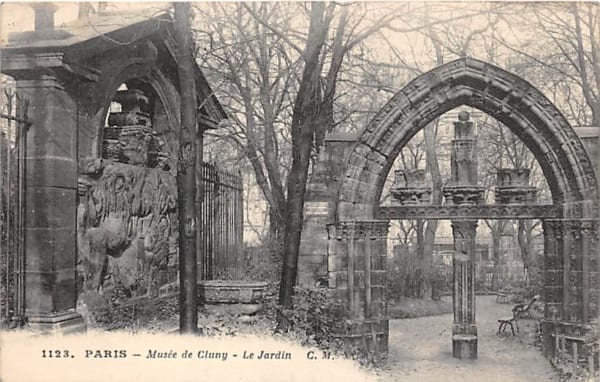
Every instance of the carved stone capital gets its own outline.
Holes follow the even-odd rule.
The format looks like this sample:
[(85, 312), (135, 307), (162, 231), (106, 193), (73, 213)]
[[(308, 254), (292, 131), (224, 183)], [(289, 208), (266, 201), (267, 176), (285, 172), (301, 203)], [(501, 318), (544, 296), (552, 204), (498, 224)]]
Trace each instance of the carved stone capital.
[(563, 227), (563, 226), (560, 219), (544, 219), (542, 223), (545, 234), (547, 234), (551, 232), (553, 237), (557, 238), (561, 238), (562, 237), (564, 232)]
[(475, 237), (475, 234), (478, 223), (477, 220), (452, 220), (451, 225), (455, 238), (468, 238)]
[(592, 219), (587, 219), (585, 220), (581, 220), (581, 232), (583, 236), (583, 237), (595, 240), (599, 240), (599, 229), (600, 225), (598, 220)]

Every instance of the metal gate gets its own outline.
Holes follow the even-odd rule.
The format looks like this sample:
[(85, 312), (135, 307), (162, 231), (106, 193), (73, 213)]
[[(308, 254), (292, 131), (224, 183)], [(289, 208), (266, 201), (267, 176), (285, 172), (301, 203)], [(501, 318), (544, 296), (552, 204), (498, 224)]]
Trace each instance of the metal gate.
[(18, 96), (13, 90), (8, 88), (1, 94), (0, 133), (0, 279), (0, 319), (2, 327), (15, 327), (23, 323), (24, 317), (24, 234), (23, 230), (24, 208), (24, 168), (25, 134), (28, 126), (27, 117), (28, 101)]
[(241, 271), (239, 261), (241, 255), (243, 239), (243, 211), (242, 184), (241, 175), (230, 172), (218, 167), (216, 163), (205, 163), (199, 169), (199, 194), (203, 196), (198, 213), (200, 217), (200, 225), (198, 249), (199, 273), (202, 280), (207, 280), (224, 277), (237, 277)]

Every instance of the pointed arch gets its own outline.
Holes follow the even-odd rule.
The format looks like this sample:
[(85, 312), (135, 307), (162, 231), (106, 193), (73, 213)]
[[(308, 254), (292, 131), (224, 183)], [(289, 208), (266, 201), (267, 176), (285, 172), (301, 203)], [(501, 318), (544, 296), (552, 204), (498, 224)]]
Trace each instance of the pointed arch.
[(592, 163), (580, 139), (563, 115), (543, 94), (527, 81), (495, 66), (472, 58), (462, 58), (436, 68), (414, 79), (395, 95), (376, 115), (361, 134), (347, 160), (337, 199), (336, 218), (341, 219), (372, 218), (380, 197), (386, 177), (398, 153), (415, 134), (429, 123), (446, 112), (461, 105), (466, 105), (479, 109), (500, 121), (522, 140), (539, 162), (552, 194), (554, 204), (561, 207), (564, 218), (596, 218), (598, 209), (598, 184)]

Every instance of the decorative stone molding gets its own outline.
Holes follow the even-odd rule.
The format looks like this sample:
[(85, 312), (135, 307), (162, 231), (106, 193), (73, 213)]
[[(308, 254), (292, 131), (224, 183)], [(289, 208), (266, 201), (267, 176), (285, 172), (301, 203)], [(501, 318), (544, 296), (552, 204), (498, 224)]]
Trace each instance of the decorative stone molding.
[(402, 205), (410, 205), (429, 204), (431, 200), (431, 188), (425, 185), (425, 170), (406, 171), (402, 170), (395, 170), (395, 177), (391, 192), (394, 198)]
[(378, 206), (374, 214), (377, 219), (426, 219), (433, 220), (460, 219), (546, 219), (544, 220), (555, 219), (560, 215), (559, 209), (552, 205), (472, 205), (464, 204), (466, 205), (434, 205), (412, 206)]
[[(333, 237), (338, 240), (361, 239), (387, 239), (387, 237), (389, 226), (389, 221), (385, 220), (370, 220), (366, 221), (339, 221), (327, 226), (334, 228)], [(332, 233), (330, 229), (330, 236)]]
[(447, 205), (475, 205), (483, 203), (484, 188), (479, 186), (444, 186), (442, 191), (445, 201)]

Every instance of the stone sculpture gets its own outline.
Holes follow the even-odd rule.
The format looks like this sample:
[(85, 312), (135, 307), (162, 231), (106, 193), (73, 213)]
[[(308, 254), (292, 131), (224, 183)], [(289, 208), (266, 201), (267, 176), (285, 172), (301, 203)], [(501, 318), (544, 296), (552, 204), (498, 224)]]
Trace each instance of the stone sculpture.
[(115, 100), (122, 103), (122, 111), (110, 114), (108, 121), (110, 126), (104, 127), (103, 146), (103, 159), (91, 159), (82, 164), (79, 179), (78, 234), (79, 259), (84, 291), (100, 292), (106, 280), (111, 278), (113, 283), (120, 283), (129, 294), (148, 293), (159, 269), (166, 269), (169, 259), (169, 254), (174, 252), (177, 240), (177, 188), (174, 174), (167, 170), (177, 168), (169, 163), (169, 156), (161, 151), (162, 141), (156, 138), (150, 124), (149, 114), (143, 111), (140, 105), (144, 106), (149, 101), (140, 90), (119, 91)]

